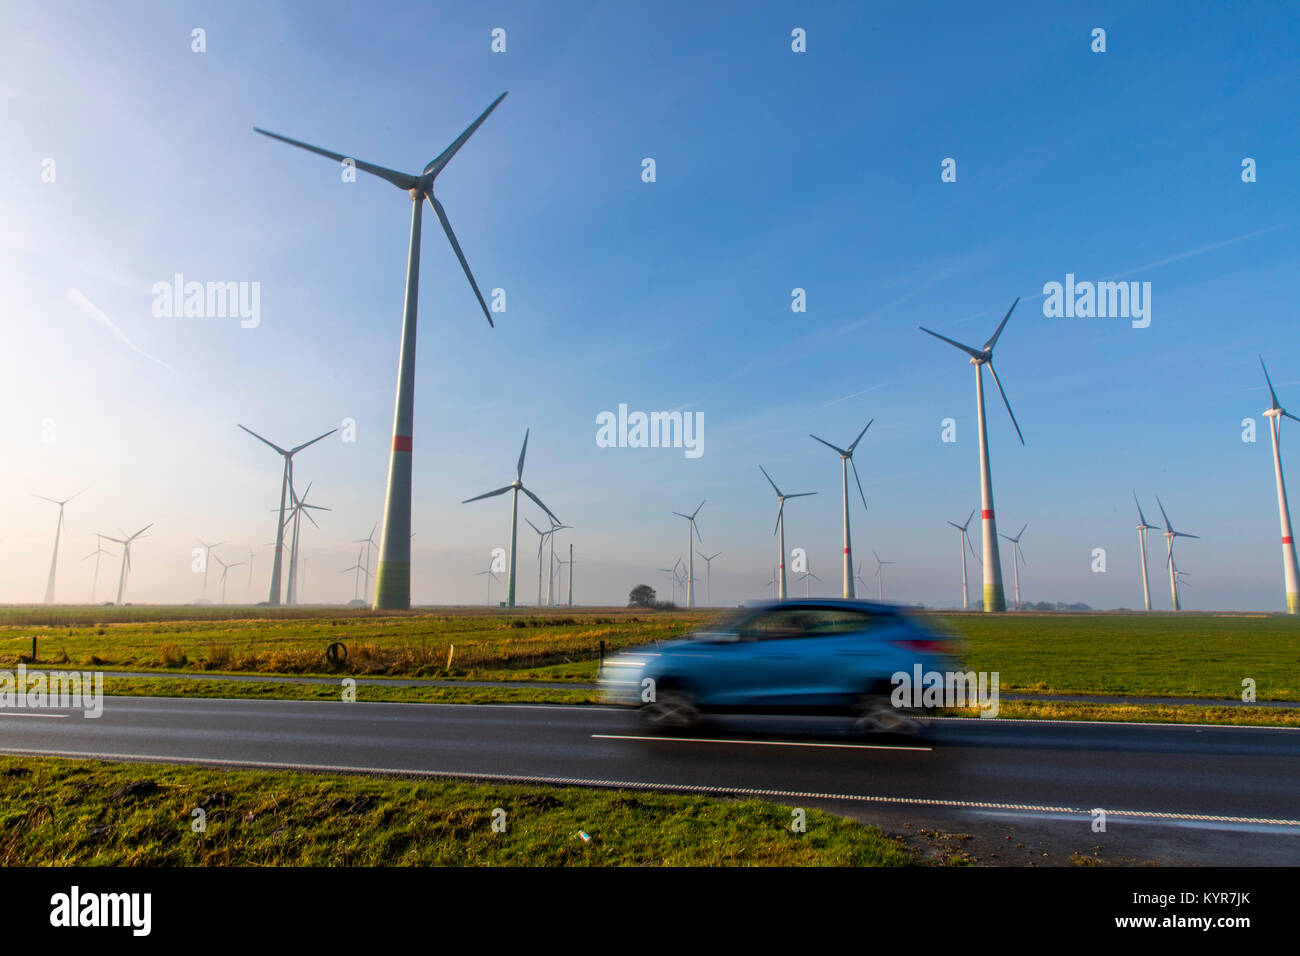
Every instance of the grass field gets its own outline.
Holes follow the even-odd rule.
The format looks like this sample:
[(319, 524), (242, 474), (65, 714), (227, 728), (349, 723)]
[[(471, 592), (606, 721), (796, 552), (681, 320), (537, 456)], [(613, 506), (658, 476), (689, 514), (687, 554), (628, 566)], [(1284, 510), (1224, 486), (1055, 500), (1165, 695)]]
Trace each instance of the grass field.
[[(609, 866), (613, 865), (750, 866), (907, 866), (921, 861), (913, 851), (878, 830), (808, 807), (805, 833), (793, 832), (791, 809), (755, 800), (733, 801), (660, 793), (498, 785), (429, 780), (74, 761), (51, 758), (0, 758), (0, 865), (228, 865), (289, 866), (444, 865)], [(504, 810), (505, 832), (493, 832), (493, 810)], [(193, 830), (195, 808), (204, 810), (204, 831)]]
[[(593, 682), (602, 640), (609, 651), (675, 637), (710, 619), (714, 612), (650, 612), (615, 609), (539, 610), (466, 608), (385, 615), (354, 609), (288, 609), (244, 608), (0, 608), (0, 666), (30, 658), (33, 635), (37, 638), (37, 660), (46, 665), (149, 671), (427, 677)], [(999, 672), (1003, 691), (1240, 699), (1243, 679), (1254, 679), (1259, 700), (1300, 701), (1300, 621), (1281, 615), (1019, 613), (999, 615), (936, 613), (928, 617), (934, 625), (962, 638), (964, 667)], [(347, 647), (347, 660), (336, 666), (327, 661), (324, 650), (336, 640)]]

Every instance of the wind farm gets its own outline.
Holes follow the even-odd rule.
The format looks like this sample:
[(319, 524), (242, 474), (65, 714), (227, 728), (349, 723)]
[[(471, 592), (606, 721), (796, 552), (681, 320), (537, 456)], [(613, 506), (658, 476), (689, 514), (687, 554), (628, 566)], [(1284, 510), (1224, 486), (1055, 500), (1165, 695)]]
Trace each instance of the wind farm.
[[(1285, 477), (1300, 376), (1285, 350), (1294, 323), (1300, 135), (1284, 118), (1296, 71), (1274, 13), (1154, 5), (1085, 23), (1060, 11), (962, 6), (735, 11), (706, 0), (689, 22), (637, 7), (503, 4), (487, 19), (460, 5), (395, 4), (385, 15), (227, 5), (192, 23), (122, 11), (32, 4), (9, 31), (0, 97), (11, 142), (0, 178), (9, 425), (0, 484), (0, 764), (0, 859), (27, 865), (312, 865), (699, 865), (1128, 865), (1300, 861), (1292, 794), (1300, 784), (1300, 569)], [(102, 716), (5, 695), (21, 673), (102, 683)]]

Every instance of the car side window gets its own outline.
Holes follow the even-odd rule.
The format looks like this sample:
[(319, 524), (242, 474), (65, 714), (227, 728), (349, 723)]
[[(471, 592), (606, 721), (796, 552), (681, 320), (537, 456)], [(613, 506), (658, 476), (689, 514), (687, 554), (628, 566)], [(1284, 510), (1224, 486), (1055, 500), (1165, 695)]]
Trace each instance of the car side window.
[(741, 640), (758, 641), (827, 637), (867, 630), (873, 626), (874, 615), (847, 609), (812, 607), (791, 607), (775, 609), (758, 615), (740, 625), (738, 635)]

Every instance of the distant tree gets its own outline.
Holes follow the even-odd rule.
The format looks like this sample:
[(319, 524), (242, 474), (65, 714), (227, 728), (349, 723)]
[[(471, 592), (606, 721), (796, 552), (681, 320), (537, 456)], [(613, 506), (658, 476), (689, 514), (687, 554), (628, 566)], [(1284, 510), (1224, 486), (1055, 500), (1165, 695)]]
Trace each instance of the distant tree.
[(656, 606), (656, 591), (648, 585), (642, 584), (633, 588), (629, 594), (629, 601), (628, 606), (633, 607), (652, 608)]

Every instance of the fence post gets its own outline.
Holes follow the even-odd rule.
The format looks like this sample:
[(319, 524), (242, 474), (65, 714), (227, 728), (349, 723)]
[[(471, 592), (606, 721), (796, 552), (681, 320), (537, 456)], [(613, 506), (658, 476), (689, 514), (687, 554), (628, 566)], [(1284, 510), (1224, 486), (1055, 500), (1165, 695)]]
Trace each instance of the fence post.
[(599, 662), (603, 667), (603, 662), (605, 654), (605, 641), (602, 639), (599, 643)]

